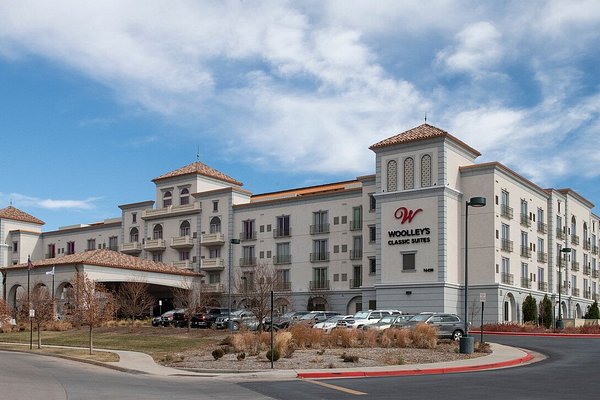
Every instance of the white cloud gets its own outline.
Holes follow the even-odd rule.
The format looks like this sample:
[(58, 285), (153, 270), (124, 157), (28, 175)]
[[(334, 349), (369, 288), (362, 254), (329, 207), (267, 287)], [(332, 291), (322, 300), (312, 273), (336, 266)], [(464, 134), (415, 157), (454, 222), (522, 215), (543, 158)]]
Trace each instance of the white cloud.
[(96, 208), (95, 202), (101, 198), (96, 197), (92, 197), (82, 200), (69, 200), (47, 199), (43, 199), (12, 192), (8, 197), (12, 200), (15, 207), (32, 207), (51, 210), (92, 210)]

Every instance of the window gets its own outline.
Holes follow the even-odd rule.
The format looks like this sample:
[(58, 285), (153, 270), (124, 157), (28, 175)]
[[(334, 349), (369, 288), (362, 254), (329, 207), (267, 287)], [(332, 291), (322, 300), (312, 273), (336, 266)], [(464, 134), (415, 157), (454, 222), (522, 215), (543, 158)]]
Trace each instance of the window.
[(163, 207), (168, 207), (172, 205), (172, 194), (170, 191), (166, 191), (163, 195)]
[(284, 243), (277, 243), (276, 248), (276, 254), (274, 262), (276, 264), (281, 264), (290, 263), (291, 261), (290, 249), (290, 245), (289, 241)]
[(402, 267), (403, 271), (415, 271), (416, 267), (415, 260), (415, 253), (403, 253), (402, 256)]
[(362, 286), (362, 266), (360, 265), (354, 265), (353, 268), (353, 272), (352, 279), (350, 283), (350, 287), (353, 288), (358, 288)]
[(372, 212), (376, 210), (376, 199), (374, 195), (374, 193), (370, 193), (369, 196), (369, 211)]
[(354, 236), (353, 239), (353, 247), (351, 251), (350, 258), (351, 259), (361, 259), (362, 257), (362, 236)]
[(353, 230), (358, 230), (362, 229), (362, 208), (363, 207), (359, 206), (357, 207), (353, 207), (352, 212), (352, 219), (350, 223), (350, 229)]
[(87, 242), (87, 251), (95, 250), (96, 246), (96, 240), (94, 239), (88, 239)]
[(242, 249), (242, 256), (241, 265), (244, 266), (251, 266), (256, 264), (255, 250), (255, 246), (243, 246)]
[(56, 255), (56, 248), (55, 244), (48, 244), (48, 251), (47, 258), (54, 258)]
[(288, 215), (283, 215), (276, 218), (276, 228), (274, 232), (274, 237), (286, 237), (290, 236), (291, 231), (290, 228), (290, 216)]
[(137, 213), (133, 212), (135, 213), (132, 213), (132, 223), (136, 223), (137, 221)]
[(156, 252), (152, 253), (152, 260), (156, 262), (162, 262), (163, 258), (162, 256), (162, 252)]
[(431, 156), (428, 154), (421, 156), (421, 187), (428, 187), (432, 185), (432, 173)]
[(241, 239), (244, 240), (252, 240), (256, 238), (255, 225), (255, 220), (245, 220), (247, 221), (242, 221), (242, 228)]
[(387, 166), (387, 190), (388, 192), (397, 190), (397, 162), (394, 160), (389, 160)]
[(213, 212), (218, 212), (218, 207), (219, 201), (217, 200), (213, 200), (212, 205), (213, 203)]
[(376, 226), (369, 226), (369, 242), (372, 243), (376, 242)]
[(212, 259), (216, 259), (221, 257), (221, 247), (209, 247), (209, 258)]
[(75, 242), (73, 241), (69, 241), (71, 242), (67, 242), (67, 254), (74, 254), (75, 252)]
[(180, 224), (180, 236), (182, 237), (186, 236), (190, 236), (190, 224), (188, 220), (184, 221)]
[(190, 258), (190, 252), (187, 250), (183, 250), (179, 252), (179, 260), (182, 261), (189, 260)]
[(220, 272), (209, 272), (208, 275), (209, 280), (209, 284), (219, 284), (220, 282)]
[(311, 228), (311, 233), (315, 234), (316, 233), (324, 233), (329, 232), (328, 215), (328, 211), (324, 211), (320, 210), (322, 211), (313, 212), (313, 224)]
[(183, 188), (180, 192), (180, 205), (185, 205), (189, 204), (190, 200), (189, 199), (190, 196), (189, 191), (187, 188)]
[(544, 210), (542, 208), (538, 208), (537, 211), (537, 219), (539, 223), (544, 223)]
[(376, 259), (374, 258), (369, 258), (369, 275), (375, 275), (376, 273)]
[(164, 238), (163, 237), (163, 230), (162, 225), (158, 224), (154, 226), (153, 231), (153, 239), (155, 240)]
[(18, 242), (13, 242), (13, 252), (16, 252), (14, 253), (18, 252)]
[(414, 189), (414, 159), (411, 157), (409, 157), (404, 160), (404, 188), (405, 190)]
[(313, 251), (311, 259), (313, 261), (328, 261), (328, 239), (321, 239), (319, 240), (313, 240)]
[(313, 281), (311, 285), (311, 289), (315, 290), (316, 289), (328, 289), (329, 284), (328, 279), (327, 267), (320, 267), (318, 268), (313, 268)]
[(538, 268), (537, 281), (538, 279), (538, 288), (539, 286), (540, 290), (544, 283), (544, 269), (542, 268)]
[(129, 234), (130, 240), (130, 242), (138, 242), (139, 240), (139, 232), (137, 228), (135, 227), (130, 230), (130, 236)]
[(110, 237), (109, 238), (109, 249), (114, 251), (118, 251), (118, 237), (116, 236), (112, 236)]
[(221, 221), (219, 217), (212, 217), (210, 221), (210, 233), (220, 233), (221, 231)]

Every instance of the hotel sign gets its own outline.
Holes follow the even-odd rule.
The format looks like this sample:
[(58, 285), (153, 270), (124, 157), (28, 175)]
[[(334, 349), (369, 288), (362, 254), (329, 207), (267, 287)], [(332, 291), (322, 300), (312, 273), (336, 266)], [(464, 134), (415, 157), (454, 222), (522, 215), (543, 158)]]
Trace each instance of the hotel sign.
[[(388, 241), (388, 245), (402, 245), (424, 243), (429, 243), (431, 231), (429, 227), (424, 227), (420, 228), (415, 228), (392, 230), (388, 231), (389, 240)], [(411, 224), (415, 218), (423, 209), (419, 208), (415, 210), (404, 207), (400, 207), (394, 211), (394, 218), (400, 221), (400, 225), (404, 225), (406, 223)]]

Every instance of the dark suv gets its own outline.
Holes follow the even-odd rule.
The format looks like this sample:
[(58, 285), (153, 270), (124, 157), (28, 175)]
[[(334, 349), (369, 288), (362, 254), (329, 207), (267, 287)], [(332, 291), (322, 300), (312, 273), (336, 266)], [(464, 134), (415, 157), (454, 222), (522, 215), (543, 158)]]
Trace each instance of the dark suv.
[(190, 323), (192, 328), (211, 328), (215, 323), (218, 317), (226, 317), (228, 314), (228, 308), (211, 307), (213, 308), (207, 308), (204, 312), (193, 315)]

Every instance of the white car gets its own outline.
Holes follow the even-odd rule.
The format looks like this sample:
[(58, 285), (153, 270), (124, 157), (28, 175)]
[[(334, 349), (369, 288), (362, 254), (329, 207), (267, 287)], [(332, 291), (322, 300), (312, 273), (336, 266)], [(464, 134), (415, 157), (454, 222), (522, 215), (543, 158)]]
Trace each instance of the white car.
[(370, 325), (375, 323), (379, 321), (382, 317), (389, 315), (399, 315), (403, 313), (398, 310), (370, 310), (366, 311), (361, 311), (356, 313), (351, 319), (340, 320), (336, 323), (338, 328), (350, 328), (361, 329), (366, 325)]
[(337, 324), (339, 320), (348, 319), (353, 318), (353, 315), (336, 315), (324, 321), (317, 323), (313, 325), (313, 328), (322, 330), (329, 334), (333, 329), (337, 327)]

